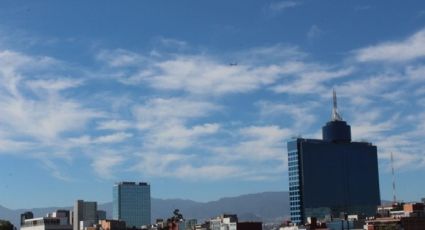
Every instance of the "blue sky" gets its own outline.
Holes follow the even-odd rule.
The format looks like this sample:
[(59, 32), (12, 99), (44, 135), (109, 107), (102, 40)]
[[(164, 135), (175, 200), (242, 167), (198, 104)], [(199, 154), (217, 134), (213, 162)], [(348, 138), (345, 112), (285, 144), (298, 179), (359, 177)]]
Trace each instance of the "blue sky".
[(381, 195), (383, 199), (392, 199), (389, 153), (394, 152), (396, 172), (397, 194), (400, 200), (410, 201), (425, 197), (425, 64), (425, 4), (421, 1), (258, 1), (229, 1), (102, 1), (1, 1), (0, 7), (0, 205), (12, 208), (71, 205), (75, 199), (111, 201), (112, 183), (123, 180), (151, 182), (153, 198), (180, 198), (207, 201), (227, 196), (266, 191), (287, 190), (286, 141), (295, 136), (320, 138), (322, 125), (330, 119), (332, 87), (337, 90), (341, 115), (352, 127), (353, 139), (370, 141), (378, 146)]

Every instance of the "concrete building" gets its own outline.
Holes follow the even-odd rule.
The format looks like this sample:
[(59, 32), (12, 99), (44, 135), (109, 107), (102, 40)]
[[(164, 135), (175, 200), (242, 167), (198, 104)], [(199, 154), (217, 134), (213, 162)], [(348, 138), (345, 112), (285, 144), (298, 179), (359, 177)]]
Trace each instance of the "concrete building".
[[(383, 213), (383, 217), (375, 218), (367, 220), (364, 229), (369, 230), (393, 229), (396, 230), (421, 230), (425, 229), (425, 212), (423, 203), (407, 203), (405, 204), (394, 204), (390, 206), (384, 207), (379, 207), (381, 215), (381, 217)], [(402, 209), (399, 208), (402, 207)]]
[(114, 185), (113, 190), (113, 219), (118, 220), (122, 220), (126, 222), (127, 227), (133, 227), (140, 228), (143, 226), (149, 226), (151, 222), (151, 206), (150, 185), (144, 182), (137, 183), (135, 182), (121, 182)]
[(124, 221), (116, 220), (100, 220), (99, 222), (102, 230), (126, 230), (126, 223)]
[(237, 215), (231, 214), (223, 214), (213, 219), (210, 219), (209, 224), (210, 222), (210, 230), (237, 230), (237, 221), (238, 223)]
[[(72, 230), (72, 225), (70, 224), (69, 211), (67, 210), (58, 210), (58, 211), (51, 213), (47, 214), (46, 217), (33, 218), (27, 219), (23, 219), (23, 223), (21, 225), (21, 230)], [(21, 217), (23, 216), (22, 214)]]
[[(209, 220), (209, 230), (262, 230), (262, 223), (260, 222), (239, 222), (236, 214), (223, 214), (215, 218)], [(194, 229), (198, 229), (200, 228), (196, 228)]]
[(92, 226), (98, 222), (97, 215), (98, 217), (97, 208), (97, 202), (93, 202), (81, 200), (77, 200), (75, 203), (72, 216), (73, 230), (82, 230), (86, 227)]
[(316, 217), (320, 221), (337, 217), (343, 214), (354, 214), (372, 216), (376, 213), (376, 206), (380, 205), (380, 197), (377, 152), (377, 147), (368, 142), (352, 142), (351, 137), (351, 127), (342, 119), (337, 110), (336, 94), (334, 90), (334, 105), (331, 119), (322, 129), (322, 139), (311, 139), (297, 138), (288, 142), (288, 162), (290, 209), (291, 221), (297, 224), (305, 224), (308, 217)]

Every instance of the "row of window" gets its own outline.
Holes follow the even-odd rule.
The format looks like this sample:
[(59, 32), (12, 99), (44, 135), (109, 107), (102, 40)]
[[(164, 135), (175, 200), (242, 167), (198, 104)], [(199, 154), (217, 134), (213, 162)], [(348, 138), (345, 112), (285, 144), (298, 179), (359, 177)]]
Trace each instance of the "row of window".
[(299, 179), (298, 175), (294, 176), (295, 175), (291, 175), (289, 178), (289, 181), (299, 181)]
[(294, 151), (292, 151), (288, 152), (288, 156), (293, 156), (298, 155), (298, 151), (296, 150)]
[(300, 197), (298, 196), (291, 196), (290, 199), (290, 201), (295, 201), (293, 200), (297, 201), (295, 200), (300, 200)]
[(300, 206), (295, 206), (297, 207), (290, 207), (290, 211), (292, 212), (293, 211), (300, 211)]
[(298, 186), (299, 185), (298, 181), (294, 182), (289, 182), (289, 186)]
[(301, 188), (298, 186), (290, 186), (289, 189), (292, 190), (298, 190)]
[(298, 206), (302, 203), (299, 201), (291, 201), (290, 204), (291, 207), (296, 206)]
[(298, 162), (296, 161), (292, 162), (288, 162), (288, 166), (290, 167), (296, 165), (298, 165)]
[(288, 161), (298, 160), (298, 155), (290, 155), (292, 156), (288, 156)]
[(298, 170), (293, 170), (295, 171), (289, 171), (288, 175), (289, 173), (289, 176), (293, 176), (297, 175), (298, 177)]
[(299, 189), (298, 191), (293, 191), (289, 192), (290, 197), (291, 196), (300, 195)]
[(291, 167), (289, 167), (288, 170), (290, 171), (294, 171), (298, 169), (298, 166), (293, 167), (295, 166)]
[(300, 201), (300, 198), (298, 197), (290, 197), (290, 201)]

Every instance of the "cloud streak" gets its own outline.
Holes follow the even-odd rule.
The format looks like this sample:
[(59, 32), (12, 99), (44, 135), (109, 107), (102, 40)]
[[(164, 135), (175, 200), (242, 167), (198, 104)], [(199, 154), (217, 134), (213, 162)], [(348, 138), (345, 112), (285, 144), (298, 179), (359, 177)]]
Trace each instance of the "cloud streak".
[(404, 62), (414, 60), (425, 56), (425, 30), (422, 29), (406, 39), (401, 41), (384, 42), (379, 44), (360, 49), (355, 51), (356, 55), (356, 60), (360, 62)]

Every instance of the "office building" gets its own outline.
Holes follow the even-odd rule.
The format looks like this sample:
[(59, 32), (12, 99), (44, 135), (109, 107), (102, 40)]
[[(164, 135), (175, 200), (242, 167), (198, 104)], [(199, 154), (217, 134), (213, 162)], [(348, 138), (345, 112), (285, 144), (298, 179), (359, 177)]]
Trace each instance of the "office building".
[(69, 211), (67, 210), (57, 210), (56, 212), (50, 213), (46, 215), (46, 217), (33, 218), (25, 219), (26, 217), (30, 217), (33, 215), (28, 215), (27, 216), (28, 212), (21, 215), (21, 230), (72, 230), (72, 226), (69, 221)]
[(118, 220), (122, 220), (126, 222), (127, 227), (135, 227), (139, 228), (143, 226), (148, 226), (151, 222), (151, 208), (150, 185), (143, 182), (139, 183), (133, 182), (121, 182), (114, 185), (113, 190), (113, 219)]
[(98, 220), (97, 217), (97, 202), (93, 202), (81, 200), (77, 200), (75, 203), (73, 211), (72, 221), (73, 225), (73, 230), (84, 230), (85, 227), (93, 226), (93, 224), (97, 224)]
[(237, 224), (238, 220), (237, 215), (233, 214), (223, 214), (209, 221), (210, 226), (210, 230), (237, 230)]
[(332, 119), (322, 129), (322, 139), (310, 139), (298, 138), (288, 142), (288, 163), (290, 208), (291, 220), (298, 225), (306, 222), (307, 217), (315, 217), (319, 220), (328, 219), (342, 215), (353, 214), (372, 216), (376, 213), (376, 208), (380, 203), (380, 196), (378, 172), (377, 147), (368, 142), (355, 142), (351, 140), (351, 127), (344, 121), (338, 113), (336, 95), (334, 90), (333, 95), (333, 104)]

